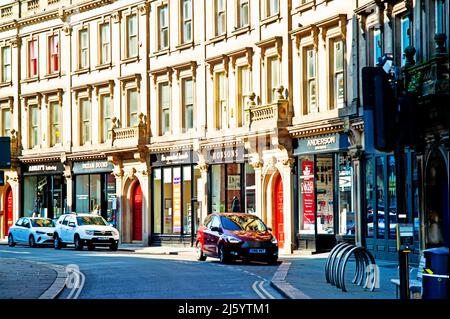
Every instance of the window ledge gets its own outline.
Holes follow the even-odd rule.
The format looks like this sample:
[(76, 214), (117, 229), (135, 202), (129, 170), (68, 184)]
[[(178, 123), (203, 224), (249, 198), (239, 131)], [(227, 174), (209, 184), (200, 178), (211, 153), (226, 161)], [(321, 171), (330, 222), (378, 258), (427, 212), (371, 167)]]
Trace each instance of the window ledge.
[(0, 87), (5, 87), (12, 86), (12, 81), (9, 81), (5, 82), (0, 82)]
[(167, 48), (154, 52), (153, 53), (151, 56), (152, 57), (156, 57), (168, 54), (170, 52), (169, 48)]
[(59, 72), (57, 73), (51, 73), (44, 76), (44, 78), (48, 80), (51, 79), (61, 77), (61, 73)]
[[(316, 2), (317, 1), (314, 0), (310, 1), (300, 5), (291, 11), (291, 14), (294, 15), (300, 13), (302, 13), (311, 9), (316, 6)], [(327, 2), (329, 1), (324, 1)]]
[(127, 64), (135, 62), (138, 62), (139, 60), (139, 56), (132, 56), (134, 57), (125, 58), (121, 60), (121, 64)]
[(207, 44), (211, 44), (219, 42), (224, 40), (225, 38), (226, 40), (226, 33), (219, 35), (212, 38), (207, 42)]
[(252, 30), (249, 24), (245, 26), (241, 27), (235, 27), (235, 30), (231, 32), (232, 35), (237, 37), (238, 36), (242, 34), (248, 33)]
[(79, 69), (74, 71), (73, 74), (78, 75), (90, 72), (90, 68), (88, 67), (89, 68)]
[(183, 43), (176, 46), (175, 48), (180, 51), (186, 49), (193, 48), (194, 46), (194, 41), (190, 41), (190, 42)]
[(39, 81), (39, 77), (37, 76), (33, 77), (31, 77), (21, 80), (21, 83), (29, 83)]
[(261, 25), (265, 25), (278, 21), (282, 20), (279, 12), (277, 14), (267, 17), (261, 20)]
[(106, 64), (97, 65), (95, 68), (95, 70), (102, 70), (106, 69), (111, 68), (113, 67), (112, 63), (104, 63)]

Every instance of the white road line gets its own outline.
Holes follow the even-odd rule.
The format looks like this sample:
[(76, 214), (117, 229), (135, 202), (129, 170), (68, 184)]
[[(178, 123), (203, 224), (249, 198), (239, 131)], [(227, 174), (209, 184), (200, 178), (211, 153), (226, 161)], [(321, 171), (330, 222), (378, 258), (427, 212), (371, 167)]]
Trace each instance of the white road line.
[(82, 272), (75, 270), (74, 269), (74, 273), (76, 273), (81, 279), (81, 280), (78, 286), (73, 288), (69, 294), (66, 299), (78, 299), (78, 297), (82, 290), (84, 286), (85, 280), (85, 276)]
[(255, 281), (252, 286), (252, 288), (258, 295), (261, 299), (267, 299), (265, 295), (259, 291), (260, 290), (256, 287), (258, 287), (259, 281)]
[(24, 252), (12, 251), (4, 250), (0, 250), (0, 252), (2, 252), (14, 254), (30, 254), (30, 252)]
[(268, 298), (271, 299), (275, 299), (275, 297), (268, 292), (264, 287), (263, 284), (264, 286), (265, 281), (261, 281), (260, 285), (259, 286), (260, 290), (264, 293), (265, 293)]

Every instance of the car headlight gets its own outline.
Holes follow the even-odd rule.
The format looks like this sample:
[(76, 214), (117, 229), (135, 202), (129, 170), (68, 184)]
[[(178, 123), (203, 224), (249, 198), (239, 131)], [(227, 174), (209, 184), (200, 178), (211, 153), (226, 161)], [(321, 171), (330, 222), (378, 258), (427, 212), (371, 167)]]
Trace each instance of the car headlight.
[(45, 234), (45, 232), (41, 231), (36, 231), (37, 234)]
[(239, 239), (231, 236), (227, 236), (226, 238), (228, 242), (233, 243), (239, 243), (242, 241)]
[(271, 241), (273, 244), (277, 244), (278, 242), (275, 236), (272, 236)]
[(88, 235), (94, 235), (94, 230), (85, 230), (85, 234)]

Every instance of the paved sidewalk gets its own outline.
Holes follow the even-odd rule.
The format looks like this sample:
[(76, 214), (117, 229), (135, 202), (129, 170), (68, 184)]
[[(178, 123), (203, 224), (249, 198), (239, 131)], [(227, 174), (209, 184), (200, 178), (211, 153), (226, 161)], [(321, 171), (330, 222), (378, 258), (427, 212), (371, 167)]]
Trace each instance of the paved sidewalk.
[(134, 252), (139, 254), (162, 255), (190, 255), (195, 254), (195, 247), (185, 247), (163, 246), (144, 246), (136, 244), (120, 244), (118, 250), (121, 251), (125, 251)]
[(59, 269), (47, 264), (26, 261), (13, 258), (0, 258), (0, 299), (54, 299), (64, 287), (66, 277), (64, 273)]
[(396, 299), (395, 286), (389, 282), (391, 278), (398, 278), (397, 263), (383, 260), (376, 260), (379, 270), (380, 279), (379, 283), (379, 287), (372, 292), (361, 287), (351, 282), (355, 272), (355, 262), (349, 261), (346, 268), (345, 277), (345, 282), (347, 293), (326, 282), (324, 267), (329, 253), (309, 256), (294, 257), (290, 256), (280, 256), (283, 262), (272, 280), (272, 286), (289, 298), (294, 299)]

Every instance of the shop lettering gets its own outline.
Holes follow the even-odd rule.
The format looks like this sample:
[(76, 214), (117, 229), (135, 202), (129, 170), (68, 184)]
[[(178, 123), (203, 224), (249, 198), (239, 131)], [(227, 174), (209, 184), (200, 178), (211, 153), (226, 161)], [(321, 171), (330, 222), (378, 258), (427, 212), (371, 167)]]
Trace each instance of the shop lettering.
[(236, 149), (237, 150), (232, 150), (218, 151), (213, 153), (212, 155), (212, 159), (215, 160), (221, 160), (231, 158), (237, 158), (238, 156), (238, 150)]
[(189, 154), (185, 152), (186, 153), (179, 153), (172, 155), (166, 155), (162, 154), (161, 157), (161, 161), (170, 162), (183, 160), (187, 160), (189, 158)]
[(89, 162), (85, 163), (82, 163), (81, 165), (82, 169), (95, 169), (104, 168), (108, 168), (108, 162)]
[(315, 150), (319, 150), (326, 149), (328, 145), (336, 143), (336, 137), (334, 136), (330, 136), (332, 137), (326, 137), (308, 140), (307, 145), (309, 147), (314, 147)]
[(50, 171), (56, 171), (58, 170), (57, 166), (49, 165), (35, 165), (33, 166), (29, 166), (29, 172), (33, 172)]

